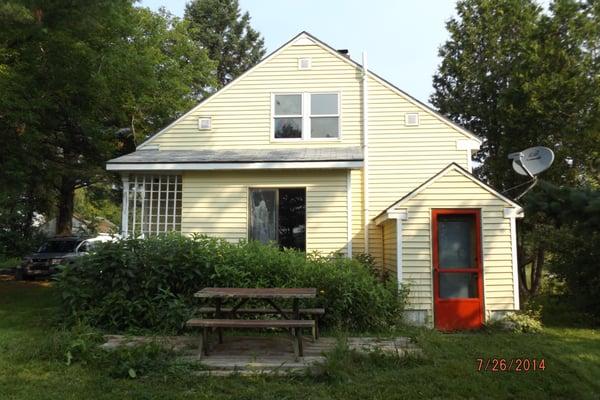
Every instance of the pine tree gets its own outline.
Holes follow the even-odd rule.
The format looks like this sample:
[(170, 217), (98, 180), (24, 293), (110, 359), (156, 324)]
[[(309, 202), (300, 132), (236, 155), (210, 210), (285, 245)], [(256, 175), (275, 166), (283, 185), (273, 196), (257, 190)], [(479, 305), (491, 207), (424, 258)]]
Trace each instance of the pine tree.
[(220, 85), (223, 86), (260, 61), (265, 54), (264, 41), (259, 32), (255, 31), (250, 25), (250, 17), (248, 12), (241, 13), (238, 0), (193, 0), (186, 5), (185, 18), (189, 23), (190, 35), (200, 47), (206, 49), (210, 58), (218, 62), (216, 74)]

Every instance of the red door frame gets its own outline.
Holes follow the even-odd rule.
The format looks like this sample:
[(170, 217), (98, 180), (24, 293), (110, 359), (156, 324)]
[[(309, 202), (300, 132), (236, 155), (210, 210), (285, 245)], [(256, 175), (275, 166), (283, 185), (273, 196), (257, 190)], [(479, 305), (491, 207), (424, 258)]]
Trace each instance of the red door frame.
[[(434, 301), (434, 319), (435, 327), (442, 330), (476, 329), (481, 327), (483, 323), (483, 312), (484, 308), (483, 297), (483, 280), (481, 232), (481, 209), (432, 209), (432, 216), (433, 271)], [(438, 215), (475, 215), (476, 259), (476, 268), (444, 268), (442, 272), (458, 272), (477, 273), (477, 282), (478, 298), (443, 299), (439, 299), (439, 256), (438, 251), (439, 247), (438, 226)], [(443, 321), (442, 316), (438, 313), (445, 308), (462, 309), (479, 309), (479, 320), (475, 322), (472, 321), (464, 325), (457, 324), (456, 328), (449, 325)]]

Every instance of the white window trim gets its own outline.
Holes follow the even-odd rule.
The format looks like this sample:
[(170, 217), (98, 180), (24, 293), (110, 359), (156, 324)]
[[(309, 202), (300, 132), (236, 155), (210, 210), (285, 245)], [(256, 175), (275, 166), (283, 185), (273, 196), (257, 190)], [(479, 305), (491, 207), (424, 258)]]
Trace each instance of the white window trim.
[[(271, 92), (271, 99), (270, 140), (273, 142), (303, 142), (307, 141), (326, 142), (338, 142), (342, 140), (342, 121), (341, 102), (342, 94), (340, 90), (326, 90), (328, 91), (292, 92)], [(311, 118), (315, 118), (324, 117), (338, 117), (338, 136), (334, 138), (312, 138), (310, 133), (311, 127)], [(337, 95), (338, 103), (338, 114), (311, 115), (311, 94), (333, 94)], [(302, 136), (299, 138), (275, 138), (275, 118), (298, 118), (302, 118)], [(301, 115), (275, 115), (275, 95), (301, 95)]]

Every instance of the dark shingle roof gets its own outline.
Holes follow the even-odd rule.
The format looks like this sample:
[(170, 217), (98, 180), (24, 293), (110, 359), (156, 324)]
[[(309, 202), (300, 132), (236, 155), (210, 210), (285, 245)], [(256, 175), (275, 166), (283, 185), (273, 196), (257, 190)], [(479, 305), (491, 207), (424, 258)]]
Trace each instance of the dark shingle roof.
[(107, 164), (124, 164), (199, 163), (241, 163), (264, 162), (307, 162), (340, 161), (363, 161), (363, 156), (360, 146), (350, 147), (310, 148), (269, 150), (259, 149), (213, 150), (175, 150), (171, 151), (149, 150), (141, 150), (110, 160)]

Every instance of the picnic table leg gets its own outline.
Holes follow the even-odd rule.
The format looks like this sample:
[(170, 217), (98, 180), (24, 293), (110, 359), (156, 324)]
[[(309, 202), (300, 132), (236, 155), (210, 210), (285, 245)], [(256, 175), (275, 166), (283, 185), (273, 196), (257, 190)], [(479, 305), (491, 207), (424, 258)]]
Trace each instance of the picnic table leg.
[(202, 333), (202, 347), (200, 353), (201, 354), (208, 355), (208, 329), (205, 327), (204, 326)]
[[(221, 316), (221, 299), (217, 297), (215, 307), (215, 318), (220, 320)], [(218, 336), (218, 340), (219, 344), (223, 344), (222, 328), (218, 327), (217, 330)]]
[[(303, 355), (302, 330), (301, 328), (300, 328), (295, 328), (294, 330), (296, 342), (298, 351), (296, 355), (298, 358), (298, 354), (301, 358)], [(300, 318), (299, 305), (299, 301), (297, 298), (293, 299), (293, 311), (294, 319), (299, 320)]]
[(297, 331), (297, 329), (295, 328), (291, 328), (291, 333), (293, 348), (296, 361), (297, 361), (300, 355), (300, 348), (298, 344)]

